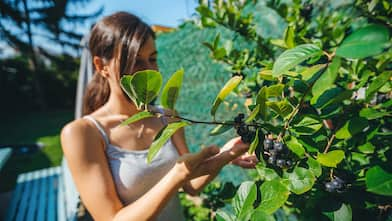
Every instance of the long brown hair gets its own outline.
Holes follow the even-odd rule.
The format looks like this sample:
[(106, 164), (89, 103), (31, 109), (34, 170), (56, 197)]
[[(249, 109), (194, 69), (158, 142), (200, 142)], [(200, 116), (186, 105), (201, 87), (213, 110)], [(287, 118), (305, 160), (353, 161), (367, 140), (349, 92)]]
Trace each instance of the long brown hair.
[[(139, 18), (136, 16), (126, 12), (118, 12), (104, 18), (94, 25), (91, 31), (89, 43), (89, 48), (91, 53), (91, 57), (97, 56), (106, 61), (108, 61), (114, 58), (118, 74), (121, 76), (130, 72), (134, 67), (137, 54), (139, 50), (147, 39), (151, 36), (155, 38), (154, 33), (150, 27)], [(96, 110), (107, 102), (110, 94), (109, 82), (94, 69), (94, 75), (91, 81), (88, 85), (83, 100), (83, 115), (89, 114)]]

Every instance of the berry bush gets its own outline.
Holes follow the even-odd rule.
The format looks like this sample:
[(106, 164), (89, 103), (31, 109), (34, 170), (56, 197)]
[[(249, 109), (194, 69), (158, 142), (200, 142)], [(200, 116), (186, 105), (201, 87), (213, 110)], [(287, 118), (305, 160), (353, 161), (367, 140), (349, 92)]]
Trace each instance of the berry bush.
[[(201, 18), (195, 22), (202, 28), (224, 27), (237, 33), (231, 40), (223, 38), (218, 34), (213, 42), (202, 43), (211, 51), (211, 58), (225, 66), (230, 77), (217, 96), (211, 107), (212, 121), (200, 121), (196, 119), (188, 119), (176, 114), (168, 115), (181, 120), (167, 126), (154, 141), (149, 152), (149, 162), (165, 142), (177, 129), (197, 123), (216, 125), (210, 133), (213, 137), (234, 128), (243, 141), (250, 144), (249, 154), (255, 153), (259, 160), (253, 179), (242, 183), (233, 193), (231, 200), (225, 199), (225, 204), (214, 204), (210, 208), (215, 211), (211, 219), (220, 220), (281, 220), (284, 214), (295, 220), (392, 220), (392, 214), (392, 143), (391, 118), (392, 112), (391, 89), (392, 67), (391, 30), (392, 4), (386, 0), (371, 1), (355, 0), (342, 2), (316, 1), (299, 1), (214, 0), (201, 2), (197, 9)], [(147, 70), (122, 78), (121, 83), (124, 90), (138, 107), (145, 110), (123, 122), (127, 124), (143, 118), (162, 114), (147, 110), (146, 105), (159, 94), (163, 78), (158, 72)], [(238, 113), (234, 119), (215, 119), (220, 105), (231, 92), (247, 98), (247, 113)], [(161, 105), (172, 110), (179, 94), (184, 71), (180, 70), (173, 74), (162, 90)], [(278, 33), (281, 27), (270, 27), (277, 23), (284, 24), (282, 33)], [(237, 45), (238, 38), (248, 44)], [(212, 201), (221, 202), (215, 194)]]

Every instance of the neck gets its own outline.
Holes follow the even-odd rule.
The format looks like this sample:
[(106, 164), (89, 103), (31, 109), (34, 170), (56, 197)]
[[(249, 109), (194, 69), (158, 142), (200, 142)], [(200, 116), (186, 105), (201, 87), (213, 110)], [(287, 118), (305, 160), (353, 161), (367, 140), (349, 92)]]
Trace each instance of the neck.
[(111, 93), (107, 103), (103, 106), (104, 109), (111, 114), (114, 114), (131, 116), (139, 112), (140, 112), (133, 103), (133, 102), (126, 98), (125, 96), (121, 95), (117, 95), (113, 93)]

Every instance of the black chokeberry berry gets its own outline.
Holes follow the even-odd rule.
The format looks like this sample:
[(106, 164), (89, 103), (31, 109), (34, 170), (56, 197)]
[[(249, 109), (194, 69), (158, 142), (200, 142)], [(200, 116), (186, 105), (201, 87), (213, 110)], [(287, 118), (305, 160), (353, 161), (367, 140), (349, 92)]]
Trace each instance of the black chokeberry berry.
[(283, 149), (283, 143), (281, 142), (275, 142), (273, 145), (274, 149), (279, 152), (281, 152)]
[(293, 164), (291, 160), (286, 160), (285, 162), (285, 166), (288, 168), (290, 168)]
[(237, 130), (237, 134), (240, 136), (242, 136), (246, 135), (249, 131), (249, 130), (246, 126), (245, 124), (241, 125), (240, 125)]
[(276, 165), (281, 168), (285, 167), (285, 160), (283, 159), (277, 159), (276, 161)]
[(276, 157), (274, 155), (270, 155), (272, 156), (269, 156), (268, 161), (268, 163), (273, 164), (275, 164), (276, 160)]
[(327, 182), (326, 184), (325, 182), (325, 187), (326, 191), (331, 192), (335, 192), (336, 188), (335, 187), (332, 183), (333, 182)]
[(267, 150), (274, 148), (273, 147), (273, 141), (270, 139), (266, 138), (264, 141), (264, 149)]

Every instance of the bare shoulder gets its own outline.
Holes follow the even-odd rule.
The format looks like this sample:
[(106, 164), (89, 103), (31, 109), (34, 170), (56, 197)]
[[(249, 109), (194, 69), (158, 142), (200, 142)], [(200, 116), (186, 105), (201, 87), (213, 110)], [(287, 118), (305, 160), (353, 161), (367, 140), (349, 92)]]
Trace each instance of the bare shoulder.
[(71, 122), (64, 126), (61, 132), (61, 142), (64, 153), (66, 155), (70, 153), (80, 153), (87, 150), (92, 147), (96, 147), (99, 145), (103, 145), (98, 131), (93, 127), (90, 123), (83, 119), (78, 119)]

